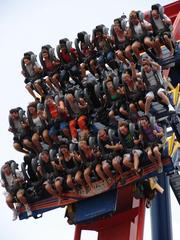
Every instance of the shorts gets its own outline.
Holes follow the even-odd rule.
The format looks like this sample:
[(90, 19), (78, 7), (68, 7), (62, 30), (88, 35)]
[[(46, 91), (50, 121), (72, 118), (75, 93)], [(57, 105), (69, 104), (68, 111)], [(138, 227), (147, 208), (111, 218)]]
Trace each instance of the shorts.
[(161, 30), (159, 31), (154, 34), (155, 38), (159, 37), (157, 38), (159, 38), (162, 43), (164, 39), (164, 35), (167, 35), (169, 39), (170, 37), (171, 39), (172, 35), (170, 31)]
[(60, 129), (63, 129), (61, 130), (66, 129), (67, 129), (69, 125), (68, 122), (61, 122), (60, 125)]
[(120, 164), (122, 163), (122, 157), (118, 156), (117, 156), (113, 158), (113, 162), (114, 161)]
[(156, 145), (159, 149), (161, 151), (163, 147), (163, 144), (159, 143), (152, 143), (152, 144), (148, 146), (145, 150), (147, 153), (149, 150), (153, 150), (155, 146), (156, 148)]
[[(149, 91), (146, 95), (145, 97), (147, 97), (145, 98), (149, 97), (155, 98), (154, 92), (153, 91)], [(165, 89), (161, 88), (160, 87), (157, 91), (157, 95), (158, 94), (162, 92), (166, 93), (165, 92)]]
[(24, 141), (26, 139), (31, 141), (31, 135), (29, 134), (26, 135), (16, 136), (13, 137), (13, 143), (15, 144), (16, 143), (21, 145), (23, 143), (23, 139)]
[(30, 86), (35, 83), (41, 84), (40, 83), (43, 81), (41, 79), (31, 78), (27, 78), (27, 80), (26, 78), (24, 82), (29, 86)]
[(132, 153), (125, 153), (123, 156), (124, 159), (125, 157), (128, 158), (129, 161), (133, 160), (132, 159), (132, 155), (136, 153), (137, 153), (138, 157), (140, 157), (143, 152), (139, 149), (132, 149)]
[(136, 34), (133, 38), (133, 43), (137, 41), (143, 44), (144, 43), (144, 39), (147, 37), (151, 39), (153, 39), (153, 34), (149, 32), (147, 33), (145, 33), (140, 36), (136, 36)]
[(50, 138), (52, 136), (57, 136), (59, 134), (59, 130), (61, 129), (58, 129), (54, 126), (52, 126), (49, 130), (48, 135), (49, 133)]

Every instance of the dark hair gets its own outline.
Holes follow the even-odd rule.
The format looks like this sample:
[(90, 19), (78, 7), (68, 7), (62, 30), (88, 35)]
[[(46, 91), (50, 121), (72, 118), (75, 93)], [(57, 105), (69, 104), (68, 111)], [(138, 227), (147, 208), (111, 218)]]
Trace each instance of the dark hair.
[(66, 47), (66, 42), (69, 41), (68, 38), (63, 38), (65, 39), (60, 39), (59, 42), (60, 45), (65, 45)]
[(64, 144), (63, 143), (60, 147), (60, 149), (64, 148), (68, 149), (68, 145)]
[(159, 8), (162, 6), (159, 4), (155, 4), (151, 6), (151, 10), (156, 10), (159, 14)]
[(15, 112), (18, 113), (19, 111), (19, 109), (18, 108), (14, 108), (10, 110), (9, 113), (11, 114)]
[(144, 66), (146, 65), (151, 66), (151, 64), (148, 59), (144, 59), (143, 58), (142, 63), (141, 65)]
[(128, 75), (132, 76), (132, 70), (128, 68), (128, 69), (125, 70), (124, 69), (123, 74), (130, 74)]
[(24, 53), (24, 55), (23, 59), (26, 59), (31, 60), (31, 55), (28, 53)]
[(117, 18), (115, 19), (114, 20), (114, 25), (117, 21), (120, 26), (121, 28), (121, 18)]
[(45, 49), (43, 49), (42, 52), (42, 54), (45, 53), (49, 54), (49, 51)]
[(150, 122), (150, 120), (148, 116), (147, 115), (143, 115), (145, 116), (140, 117), (140, 122), (141, 120), (145, 120), (149, 122)]
[(32, 102), (28, 104), (30, 105), (27, 106), (27, 108), (32, 107), (37, 108), (37, 103), (36, 102)]
[(118, 127), (122, 127), (123, 126), (128, 128), (128, 123), (125, 121), (119, 121), (118, 126)]
[(42, 150), (41, 154), (49, 154), (49, 150)]

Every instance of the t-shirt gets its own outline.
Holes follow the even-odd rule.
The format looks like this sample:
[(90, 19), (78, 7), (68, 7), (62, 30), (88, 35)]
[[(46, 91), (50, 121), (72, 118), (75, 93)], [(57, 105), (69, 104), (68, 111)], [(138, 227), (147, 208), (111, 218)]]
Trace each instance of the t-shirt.
[(104, 39), (103, 39), (99, 41), (98, 44), (100, 52), (104, 53), (108, 53), (111, 49), (110, 48), (110, 44)]
[[(144, 29), (142, 27), (140, 21), (138, 24), (133, 26), (134, 28), (135, 33), (137, 37), (141, 37), (144, 33)], [(147, 28), (150, 26), (150, 22), (149, 24), (146, 20), (143, 20), (143, 22), (146, 28)]]
[(152, 70), (149, 72), (144, 72), (148, 81), (148, 83), (149, 87), (153, 86), (157, 86), (158, 84), (157, 80), (155, 76), (154, 72), (156, 73), (159, 81), (160, 81), (161, 85), (165, 84), (164, 83), (163, 78), (161, 72), (161, 68), (160, 70), (154, 69), (154, 71)]
[(54, 169), (50, 161), (46, 162), (42, 161), (42, 163), (44, 170), (46, 174), (54, 173)]
[(33, 64), (31, 63), (25, 66), (28, 73), (30, 77), (32, 77), (36, 76), (36, 74), (34, 70), (34, 68), (35, 66), (39, 68), (40, 68), (40, 65), (36, 62)]
[[(15, 178), (12, 173), (9, 175), (5, 175), (5, 178), (7, 182), (8, 186), (13, 186)], [(24, 178), (22, 172), (16, 169), (15, 172), (15, 174), (17, 178), (21, 178), (23, 181)], [(4, 183), (3, 179), (2, 182)]]
[(42, 123), (39, 117), (35, 117), (37, 118), (33, 118), (32, 120), (35, 126), (37, 127), (41, 127), (42, 125)]
[(108, 154), (112, 152), (112, 150), (111, 149), (107, 149), (105, 146), (106, 144), (111, 145), (111, 142), (109, 138), (108, 138), (104, 141), (103, 142), (100, 138), (99, 143), (101, 144), (99, 144), (102, 154)]
[(160, 126), (156, 125), (155, 125), (153, 129), (150, 125), (150, 127), (146, 129), (143, 129), (143, 133), (145, 136), (145, 140), (146, 138), (147, 142), (154, 143), (152, 142), (157, 142), (158, 138), (154, 135), (153, 130), (156, 130), (157, 132), (161, 132), (162, 128)]
[(19, 119), (15, 120), (17, 119), (13, 120), (14, 127), (17, 131), (19, 134), (22, 130), (22, 128), (20, 120)]
[(148, 80), (149, 85), (152, 86), (156, 86), (157, 84), (157, 83), (156, 79), (152, 70), (150, 72), (146, 72), (145, 74)]
[[(163, 21), (162, 23), (162, 19), (160, 17), (157, 19), (153, 18), (154, 23), (156, 26), (158, 30), (164, 30), (165, 27)], [(168, 19), (168, 18), (165, 14), (163, 15), (164, 19)]]
[(134, 146), (134, 142), (133, 137), (130, 133), (130, 131), (126, 136), (122, 136), (121, 135), (122, 139), (123, 148), (128, 149), (132, 149)]
[(49, 71), (53, 71), (54, 67), (54, 65), (53, 65), (51, 60), (47, 59), (45, 60), (44, 61), (45, 66), (48, 72)]
[(56, 119), (57, 118), (59, 114), (57, 108), (58, 107), (54, 104), (48, 106), (50, 114), (53, 119)]
[(70, 107), (74, 114), (75, 113), (77, 114), (80, 113), (80, 109), (77, 102), (75, 101), (73, 102), (69, 101), (68, 103)]
[(70, 49), (71, 56), (68, 51), (64, 50), (61, 50), (60, 54), (61, 56), (65, 62), (66, 63), (70, 63), (72, 61), (71, 54), (76, 60), (76, 50), (73, 48)]

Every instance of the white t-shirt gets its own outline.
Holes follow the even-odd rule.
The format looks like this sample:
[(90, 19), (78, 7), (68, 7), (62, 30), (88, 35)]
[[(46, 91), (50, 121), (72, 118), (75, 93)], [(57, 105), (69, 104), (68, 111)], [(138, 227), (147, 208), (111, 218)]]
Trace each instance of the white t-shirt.
[(39, 117), (35, 117), (37, 118), (33, 118), (32, 120), (36, 127), (41, 127), (42, 125), (42, 123)]
[[(164, 25), (161, 18), (160, 17), (157, 19), (153, 18), (153, 20), (158, 30), (164, 30)], [(164, 19), (168, 19), (168, 18), (164, 13), (163, 17), (164, 15)]]
[[(14, 183), (15, 178), (12, 173), (9, 175), (5, 175), (6, 180), (8, 184), (8, 186), (12, 186)], [(24, 179), (22, 172), (16, 169), (15, 172), (17, 178), (21, 178), (23, 181)], [(5, 184), (3, 180), (2, 179), (2, 183), (4, 183)]]
[[(134, 30), (137, 36), (139, 37), (143, 35), (144, 33), (144, 29), (142, 27), (140, 22), (136, 25), (134, 25)], [(143, 20), (143, 24), (144, 24), (146, 29), (148, 29), (149, 25), (150, 27), (150, 23), (149, 23), (145, 20)]]
[[(147, 72), (145, 73), (147, 78), (150, 85), (151, 86), (157, 85), (157, 82), (153, 72), (153, 70), (151, 70), (148, 74)], [(163, 79), (161, 72), (161, 68), (160, 70), (157, 70), (155, 67), (154, 69), (156, 72), (158, 76), (160, 83), (163, 85), (164, 82)]]

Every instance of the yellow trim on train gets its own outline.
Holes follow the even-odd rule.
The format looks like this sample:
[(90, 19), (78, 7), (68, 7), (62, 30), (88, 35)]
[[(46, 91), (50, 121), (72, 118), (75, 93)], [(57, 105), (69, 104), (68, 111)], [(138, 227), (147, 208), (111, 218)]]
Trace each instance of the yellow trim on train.
[(174, 146), (171, 156), (177, 151), (180, 150), (180, 142), (176, 141), (174, 144)]
[(171, 156), (173, 151), (173, 147), (175, 139), (175, 134), (174, 132), (171, 136), (166, 139), (166, 142), (168, 142), (168, 155)]
[(173, 103), (176, 107), (177, 102), (178, 104), (178, 99), (180, 102), (179, 98), (180, 92), (179, 91), (180, 85), (179, 83), (176, 87), (177, 88), (175, 88), (169, 92), (172, 93), (173, 97)]

